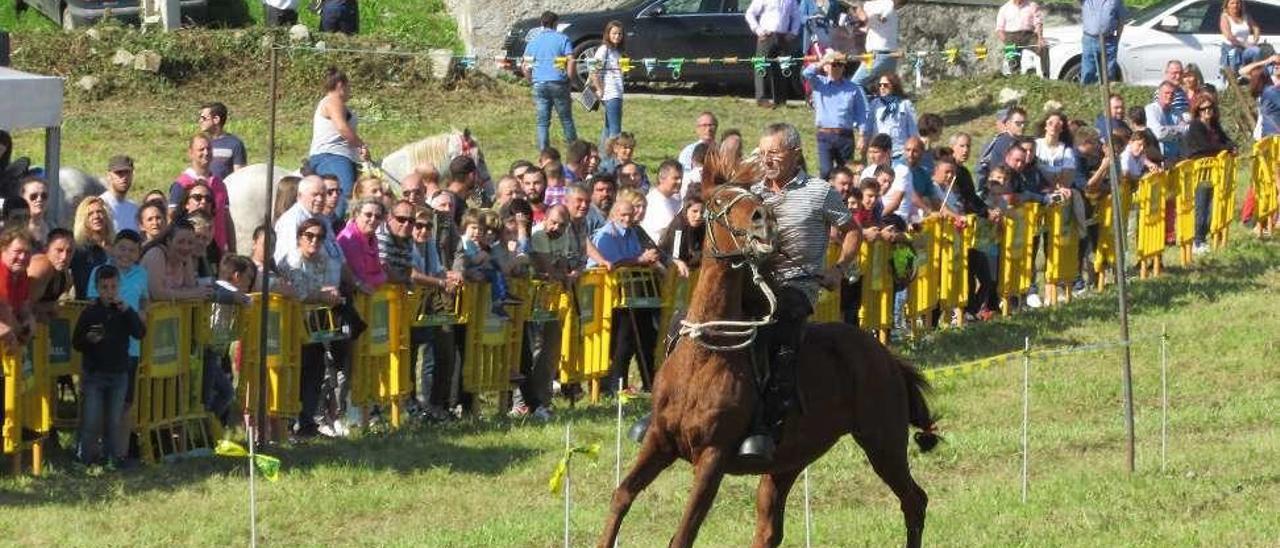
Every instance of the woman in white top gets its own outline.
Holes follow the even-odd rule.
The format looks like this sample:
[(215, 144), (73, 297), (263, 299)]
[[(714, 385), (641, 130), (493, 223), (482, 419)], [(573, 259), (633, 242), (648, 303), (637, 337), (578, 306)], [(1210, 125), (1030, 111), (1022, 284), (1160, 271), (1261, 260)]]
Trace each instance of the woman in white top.
[(601, 147), (609, 139), (622, 133), (622, 103), (624, 83), (621, 67), (622, 50), (624, 43), (624, 30), (621, 22), (614, 20), (607, 22), (603, 32), (603, 42), (593, 55), (597, 69), (592, 76), (592, 83), (604, 107), (605, 122), (601, 138)]
[(316, 175), (333, 175), (340, 181), (342, 200), (338, 203), (337, 218), (345, 217), (346, 203), (345, 196), (349, 195), (355, 182), (357, 162), (367, 161), (369, 156), (367, 147), (357, 133), (358, 118), (355, 113), (347, 107), (351, 90), (347, 76), (336, 68), (328, 67), (325, 77), (325, 96), (318, 102), (313, 118), (313, 133), (309, 155), (309, 165)]
[(1040, 137), (1036, 139), (1036, 150), (1037, 166), (1044, 178), (1056, 188), (1068, 188), (1074, 180), (1077, 167), (1075, 151), (1066, 116), (1060, 112), (1052, 112), (1041, 122)]
[(1243, 0), (1224, 0), (1219, 25), (1220, 34), (1224, 40), (1222, 48), (1221, 66), (1237, 70), (1240, 66), (1251, 63), (1259, 57), (1260, 53), (1259, 43), (1260, 33), (1260, 28), (1254, 19), (1246, 13)]

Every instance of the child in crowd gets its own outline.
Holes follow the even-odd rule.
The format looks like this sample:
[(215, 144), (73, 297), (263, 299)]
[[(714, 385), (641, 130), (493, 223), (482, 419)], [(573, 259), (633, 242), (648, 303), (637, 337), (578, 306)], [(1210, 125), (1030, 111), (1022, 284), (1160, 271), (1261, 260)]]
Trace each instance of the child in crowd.
[(79, 451), (80, 461), (86, 464), (96, 464), (103, 460), (102, 444), (106, 446), (105, 455), (109, 463), (125, 464), (119, 457), (125, 450), (117, 445), (122, 438), (117, 430), (121, 427), (130, 377), (129, 343), (131, 339), (140, 339), (145, 336), (145, 327), (138, 313), (120, 299), (120, 272), (113, 265), (103, 265), (98, 268), (95, 286), (98, 296), (80, 315), (73, 334), (73, 348), (82, 354), (82, 402)]
[(454, 261), (454, 270), (462, 271), (467, 279), (482, 280), (489, 282), (492, 303), (491, 311), (494, 315), (504, 319), (509, 317), (503, 306), (519, 304), (508, 292), (506, 277), (492, 255), (491, 234), (480, 215), (475, 212), (468, 212), (462, 218), (462, 231)]
[(880, 200), (880, 185), (876, 179), (864, 178), (858, 186), (856, 193), (850, 196), (847, 204), (855, 219), (863, 229), (873, 228), (880, 226), (883, 213), (883, 206)]
[[(976, 224), (975, 249), (983, 255), (994, 278), (998, 280), (1003, 221), (993, 221), (986, 217), (979, 217)], [(1009, 183), (1012, 177), (1012, 172), (1007, 166), (999, 165), (991, 169), (987, 179), (987, 190), (984, 201), (988, 209), (999, 211), (998, 219), (1004, 219), (1009, 215), (1013, 190)], [(983, 321), (989, 320), (999, 308), (998, 291), (984, 292), (988, 297), (987, 302), (970, 302), (970, 311)]]
[[(141, 255), (142, 235), (134, 230), (126, 229), (118, 232), (110, 250), (110, 265), (116, 269), (118, 276), (118, 299), (124, 303), (145, 320), (145, 311), (150, 297), (147, 270), (137, 263)], [(124, 410), (120, 427), (116, 430), (118, 438), (114, 447), (119, 451), (114, 457), (123, 460), (127, 455), (127, 444), (129, 433), (132, 429), (132, 417), (131, 408), (134, 398), (135, 381), (141, 354), (140, 340), (131, 337), (128, 348), (129, 362), (127, 388), (124, 401)], [(99, 298), (96, 282), (100, 266), (91, 271), (87, 295), (90, 300)]]
[(252, 289), (256, 279), (257, 269), (251, 259), (238, 255), (228, 255), (223, 257), (218, 266), (218, 280), (215, 284), (210, 323), (213, 339), (205, 349), (202, 379), (202, 395), (206, 410), (221, 420), (224, 425), (229, 424), (231, 404), (234, 399), (234, 388), (232, 383), (229, 351), (230, 341), (236, 338), (236, 321), (240, 312), (239, 306), (252, 302), (247, 295)]
[(1128, 180), (1137, 180), (1149, 172), (1161, 171), (1161, 167), (1147, 156), (1147, 144), (1145, 136), (1140, 132), (1134, 132), (1129, 135), (1128, 141), (1121, 155), (1120, 165), (1122, 177)]

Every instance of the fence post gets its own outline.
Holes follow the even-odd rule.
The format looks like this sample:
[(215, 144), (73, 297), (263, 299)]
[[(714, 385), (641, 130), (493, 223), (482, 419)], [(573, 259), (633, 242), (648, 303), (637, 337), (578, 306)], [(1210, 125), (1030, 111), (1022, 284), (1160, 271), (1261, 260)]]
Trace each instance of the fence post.
[(1167, 323), (1162, 328), (1160, 343), (1161, 391), (1161, 470), (1163, 473), (1166, 469), (1168, 410), (1167, 365), (1167, 348), (1168, 344)]
[(1022, 467), (1021, 500), (1025, 504), (1028, 498), (1029, 482), (1029, 389), (1030, 363), (1030, 340), (1028, 336), (1024, 339), (1023, 368), (1023, 404), (1022, 427)]
[(805, 544), (806, 548), (811, 548), (812, 522), (811, 509), (810, 486), (809, 480), (808, 467), (803, 470), (804, 494), (804, 512), (805, 534)]

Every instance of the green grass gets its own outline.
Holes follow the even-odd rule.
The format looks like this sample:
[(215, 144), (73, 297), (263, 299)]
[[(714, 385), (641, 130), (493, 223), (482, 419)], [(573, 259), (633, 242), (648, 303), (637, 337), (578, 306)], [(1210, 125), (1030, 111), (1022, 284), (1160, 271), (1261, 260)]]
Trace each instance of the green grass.
[[(1280, 476), (1272, 462), (1280, 447), (1273, 416), (1280, 393), (1274, 370), (1280, 284), (1280, 245), (1240, 237), (1227, 251), (1208, 257), (1197, 267), (1134, 286), (1133, 323), (1138, 472), (1125, 473), (1117, 351), (1100, 351), (1035, 361), (1031, 368), (1030, 501), (1020, 503), (1021, 363), (1007, 363), (964, 377), (937, 380), (932, 398), (947, 441), (933, 454), (912, 456), (914, 472), (931, 497), (927, 543), (948, 546), (1275, 545), (1280, 539), (1274, 508), (1280, 503)], [(271, 450), (286, 463), (281, 482), (259, 485), (260, 532), (268, 543), (289, 545), (551, 546), (559, 543), (562, 500), (546, 492), (546, 480), (562, 448), (563, 420), (572, 421), (575, 440), (604, 443), (600, 462), (574, 461), (572, 530), (576, 545), (585, 545), (599, 532), (613, 479), (613, 410), (605, 406), (562, 410), (552, 425), (480, 417), (449, 426), (412, 426), (395, 433)], [(8, 541), (23, 545), (244, 544), (247, 534), (245, 471), (239, 461), (199, 459), (127, 473), (88, 473), (57, 457), (44, 478), (0, 478), (0, 528)], [(815, 546), (884, 546), (900, 542), (902, 532), (897, 503), (872, 473), (856, 446), (846, 439), (811, 468)], [(934, 367), (1008, 348), (1008, 341), (1030, 334), (1036, 347), (1103, 342), (1116, 339), (1114, 299), (1108, 294), (941, 337), (908, 355), (922, 366)], [(680, 462), (638, 500), (623, 529), (623, 546), (656, 546), (673, 532), (686, 497), (691, 469)], [(743, 546), (750, 540), (754, 478), (727, 479), (701, 536), (701, 546)], [(1154, 338), (1166, 327), (1169, 334), (1170, 433), (1166, 471), (1160, 468), (1159, 347)], [(787, 522), (790, 547), (802, 543), (802, 491), (796, 489)], [(643, 412), (636, 402), (626, 408), (627, 422)], [(637, 448), (628, 442), (622, 455), (629, 460)]]

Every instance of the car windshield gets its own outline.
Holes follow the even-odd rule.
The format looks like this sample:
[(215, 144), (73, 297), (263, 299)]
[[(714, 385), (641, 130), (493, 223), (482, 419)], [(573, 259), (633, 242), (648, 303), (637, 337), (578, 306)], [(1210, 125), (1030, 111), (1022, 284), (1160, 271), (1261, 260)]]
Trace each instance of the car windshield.
[(1131, 23), (1135, 25), (1141, 25), (1151, 20), (1167, 10), (1171, 7), (1183, 1), (1184, 0), (1164, 0), (1143, 8), (1142, 8), (1131, 14)]

